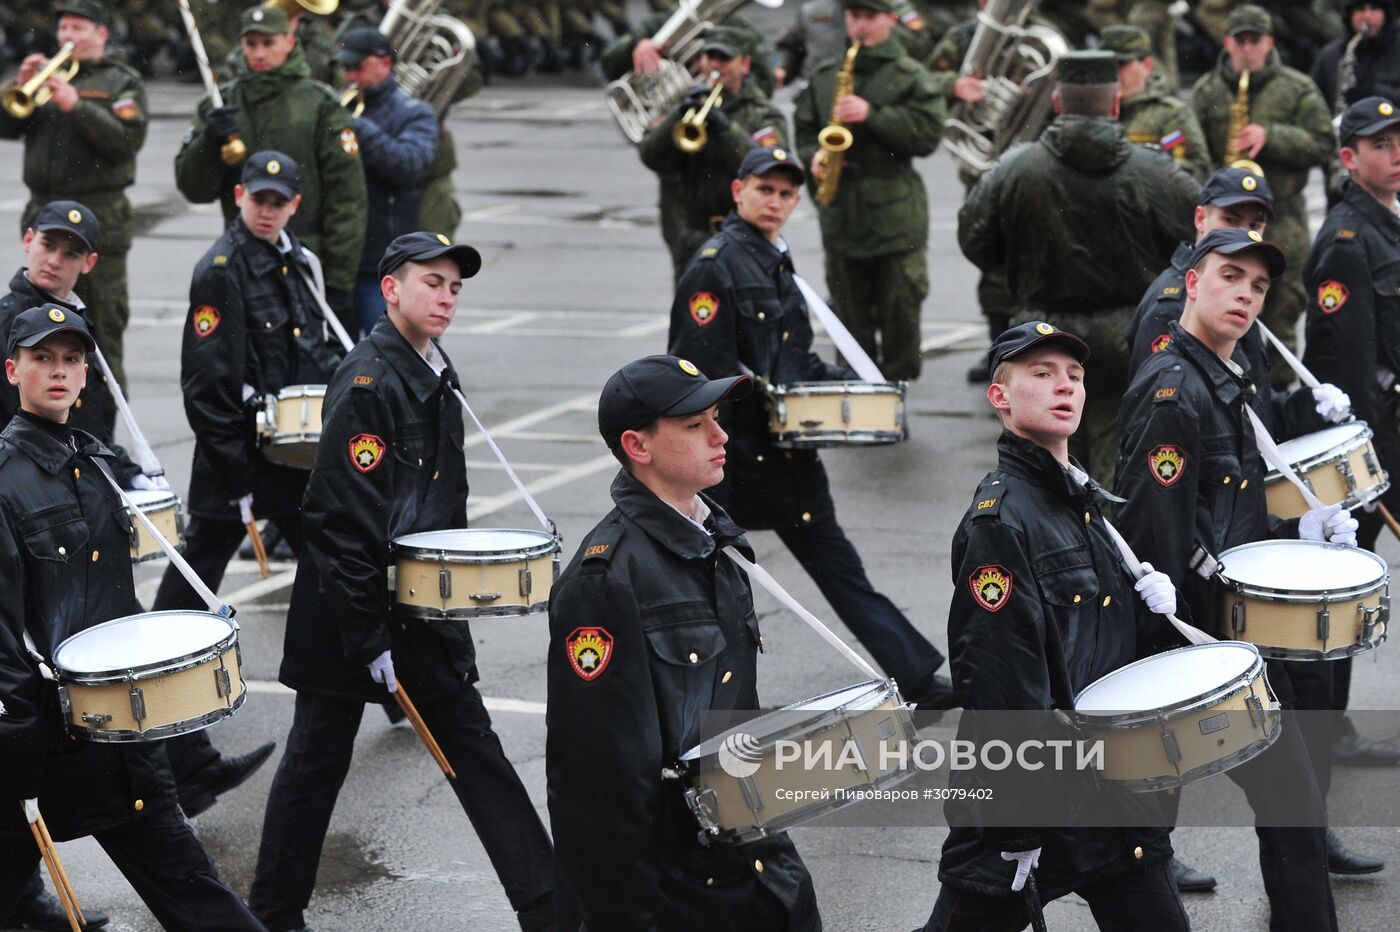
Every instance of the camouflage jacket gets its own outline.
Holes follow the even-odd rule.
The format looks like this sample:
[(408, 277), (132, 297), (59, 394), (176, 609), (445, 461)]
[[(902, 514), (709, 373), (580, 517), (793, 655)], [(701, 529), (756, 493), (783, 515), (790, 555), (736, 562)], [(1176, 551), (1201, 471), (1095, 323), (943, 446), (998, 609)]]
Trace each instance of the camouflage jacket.
[[(632, 51), (640, 39), (652, 36), (666, 23), (671, 14), (665, 13), (654, 13), (643, 20), (639, 27), (632, 32), (619, 36), (606, 46), (600, 56), (600, 63), (607, 80), (611, 81), (622, 77), (632, 70)], [(776, 91), (776, 81), (773, 70), (773, 50), (764, 34), (742, 16), (730, 15), (722, 24), (742, 30), (749, 38), (749, 47), (746, 51), (752, 59), (751, 77), (765, 95), (771, 96)]]
[(1191, 174), (1199, 181), (1204, 182), (1213, 169), (1203, 130), (1192, 108), (1171, 93), (1158, 73), (1154, 73), (1145, 90), (1122, 100), (1120, 118), (1130, 142), (1165, 151), (1174, 158), (1179, 166)]

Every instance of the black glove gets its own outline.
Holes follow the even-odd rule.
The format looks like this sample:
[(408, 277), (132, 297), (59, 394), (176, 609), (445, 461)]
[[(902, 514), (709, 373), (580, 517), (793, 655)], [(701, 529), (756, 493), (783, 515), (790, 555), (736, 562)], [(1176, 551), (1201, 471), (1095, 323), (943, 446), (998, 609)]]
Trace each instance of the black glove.
[(204, 130), (207, 139), (215, 145), (222, 146), (230, 137), (238, 132), (237, 116), (239, 108), (234, 105), (225, 105), (214, 109), (207, 114)]
[(712, 89), (708, 84), (700, 84), (691, 89), (682, 102), (682, 112), (691, 109), (699, 109), (708, 97)]
[(711, 136), (721, 136), (727, 134), (732, 124), (732, 119), (717, 106), (712, 108), (707, 117), (708, 131)]

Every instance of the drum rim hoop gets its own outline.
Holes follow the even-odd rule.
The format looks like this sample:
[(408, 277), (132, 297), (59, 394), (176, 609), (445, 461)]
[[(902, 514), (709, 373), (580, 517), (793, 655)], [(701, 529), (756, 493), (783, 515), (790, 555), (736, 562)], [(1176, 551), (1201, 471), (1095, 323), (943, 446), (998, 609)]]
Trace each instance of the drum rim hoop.
[[(390, 542), (389, 551), (396, 562), (403, 559), (408, 559), (431, 563), (479, 564), (497, 562), (514, 562), (518, 560), (532, 560), (552, 553), (557, 563), (561, 548), (559, 539), (545, 531), (525, 528), (452, 528), (432, 531), (420, 531), (398, 537)], [(506, 531), (540, 537), (542, 542), (530, 546), (489, 551), (472, 551), (469, 556), (440, 547), (422, 547), (400, 543), (411, 537), (421, 534), (438, 533), (442, 531)], [(508, 557), (512, 559), (506, 560), (475, 559), (477, 557)]]
[(907, 392), (907, 382), (900, 381), (868, 382), (857, 380), (837, 380), (835, 381), (805, 381), (791, 382), (784, 385), (768, 385), (768, 392), (776, 398), (822, 394), (831, 394), (835, 395), (852, 394), (897, 395), (900, 403), (904, 402)]
[(298, 383), (291, 385), (285, 385), (274, 393), (267, 396), (271, 401), (279, 402), (285, 400), (289, 401), (297, 398), (318, 397), (324, 398), (328, 387), (328, 383)]
[[(1258, 645), (1249, 642), (1233, 640), (1218, 640), (1210, 643), (1190, 645), (1140, 659), (1111, 671), (1083, 688), (1074, 697), (1075, 708), (1066, 711), (1068, 715), (1085, 725), (1091, 719), (1096, 726), (1111, 722), (1126, 723), (1130, 720), (1135, 722), (1168, 720), (1214, 704), (1264, 675), (1264, 661)], [(1169, 653), (1214, 649), (1222, 646), (1244, 648), (1254, 654), (1254, 659), (1247, 669), (1218, 687), (1179, 701), (1170, 707), (1174, 715), (1164, 716), (1156, 714), (1165, 707), (1159, 706), (1149, 710), (1114, 710), (1108, 713), (1080, 711), (1077, 706), (1087, 692), (1101, 682), (1139, 667), (1144, 668)], [(1202, 700), (1218, 697), (1207, 703)]]
[[(211, 612), (192, 610), (162, 610), (122, 616), (76, 632), (63, 640), (52, 652), (53, 667), (60, 682), (78, 682), (84, 685), (100, 685), (85, 680), (95, 677), (119, 677), (116, 681), (121, 681), (151, 678), (154, 673), (163, 671), (165, 667), (200, 658), (213, 659), (225, 652), (237, 642), (238, 626), (229, 619)], [(72, 678), (76, 672), (60, 665), (58, 658), (66, 644), (96, 630), (134, 619), (160, 615), (202, 615), (228, 625), (229, 633), (214, 643), (191, 653), (143, 665), (99, 671), (84, 671), (79, 674), (84, 680), (64, 679), (64, 674)]]
[(249, 692), (245, 685), (243, 691), (229, 704), (196, 717), (153, 727), (145, 730), (121, 729), (105, 730), (83, 728), (66, 722), (68, 732), (82, 739), (99, 743), (128, 743), (151, 742), (201, 731), (231, 716), (243, 707)]
[[(1322, 601), (1324, 596), (1328, 602), (1362, 597), (1388, 587), (1390, 576), (1388, 561), (1374, 552), (1356, 547), (1345, 547), (1324, 542), (1287, 539), (1253, 541), (1221, 552), (1217, 558), (1219, 565), (1216, 574), (1228, 591), (1244, 595), (1254, 595), (1275, 601), (1290, 602), (1309, 602)], [(1382, 571), (1379, 578), (1368, 584), (1344, 589), (1322, 590), (1273, 589), (1269, 587), (1237, 582), (1226, 576), (1227, 558), (1230, 553), (1261, 549), (1266, 547), (1299, 548), (1333, 547), (1348, 552), (1362, 555), (1377, 564)]]
[[(1296, 473), (1301, 474), (1323, 465), (1334, 463), (1348, 457), (1351, 452), (1373, 440), (1375, 435), (1366, 422), (1356, 421), (1349, 424), (1334, 425), (1326, 431), (1337, 427), (1358, 426), (1362, 429), (1360, 433), (1352, 434), (1345, 443), (1339, 443), (1307, 458), (1289, 463)], [(1281, 473), (1270, 469), (1265, 478), (1266, 483), (1283, 478)]]

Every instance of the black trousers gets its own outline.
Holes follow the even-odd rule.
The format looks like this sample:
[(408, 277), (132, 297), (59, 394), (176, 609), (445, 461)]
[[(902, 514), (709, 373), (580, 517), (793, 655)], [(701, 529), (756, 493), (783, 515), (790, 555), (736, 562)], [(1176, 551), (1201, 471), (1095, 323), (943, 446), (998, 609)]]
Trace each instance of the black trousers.
[[(1133, 869), (1076, 887), (1074, 891), (1087, 900), (1099, 929), (1105, 932), (1188, 932), (1190, 925), (1167, 863), (1163, 862), (1140, 869)], [(1031, 924), (1029, 909), (1023, 895), (1009, 892), (1007, 897), (989, 897), (944, 884), (923, 932), (1019, 932)]]
[[(176, 806), (171, 805), (118, 828), (93, 835), (164, 929), (242, 932), (261, 932), (265, 929), (239, 897), (220, 881), (214, 862)], [(16, 836), (0, 842), (0, 916), (8, 916), (31, 882), (41, 855), (31, 839)]]
[[(186, 528), (184, 557), (199, 578), (213, 591), (218, 592), (228, 565), (247, 534), (245, 526), (234, 520), (220, 520), (194, 515)], [(219, 759), (219, 751), (212, 745), (206, 729), (168, 739), (163, 742), (176, 784), (186, 783), (201, 769)], [(153, 611), (207, 609), (206, 604), (174, 566), (170, 564), (164, 573), (152, 607)], [(300, 555), (303, 539), (300, 515), (270, 520), (279, 529), (295, 554)]]
[[(348, 772), (364, 703), (298, 692), (293, 722), (271, 789), (264, 820), (255, 876), (249, 899), (253, 912), (275, 931), (303, 927), (303, 913), (313, 894), (321, 850), (340, 789)], [(458, 776), (452, 787), (484, 847), (514, 909), (522, 910), (552, 892), (554, 867), (552, 845), (531, 800), (503, 750), (477, 689), (465, 685), (459, 692), (439, 699), (415, 699), (416, 706)], [(432, 766), (424, 751), (421, 764)]]

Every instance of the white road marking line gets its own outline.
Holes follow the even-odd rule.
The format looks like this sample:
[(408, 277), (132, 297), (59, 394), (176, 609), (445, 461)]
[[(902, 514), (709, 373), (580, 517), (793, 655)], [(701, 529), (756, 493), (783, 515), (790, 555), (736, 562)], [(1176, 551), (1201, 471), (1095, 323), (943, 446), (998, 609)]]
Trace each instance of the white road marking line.
[(623, 328), (615, 332), (615, 336), (625, 338), (632, 338), (648, 336), (665, 331), (669, 328), (670, 320), (668, 314), (660, 314), (654, 319)]
[[(617, 460), (609, 453), (581, 463), (563, 468), (558, 473), (525, 485), (531, 494), (537, 496), (542, 493), (609, 468), (617, 467)], [(519, 500), (521, 496), (517, 490), (513, 488), (506, 492), (480, 499), (474, 504), (469, 500), (467, 514), (468, 520), (472, 521), (493, 513)]]
[[(557, 463), (523, 463), (512, 461), (511, 466), (517, 473), (532, 472), (538, 473), (543, 472), (553, 472), (559, 468)], [(466, 460), (466, 466), (469, 472), (487, 470), (504, 471), (498, 460)]]
[[(485, 707), (492, 712), (517, 713), (543, 716), (547, 713), (547, 703), (504, 697), (483, 696)], [(249, 693), (285, 696), (294, 696), (296, 692), (278, 681), (255, 680), (244, 680)]]
[[(592, 392), (564, 400), (510, 420), (493, 425), (486, 425), (493, 438), (510, 436), (516, 431), (551, 419), (566, 413), (578, 411), (587, 412), (597, 411), (598, 393)], [(485, 438), (478, 432), (465, 439), (464, 448), (468, 448), (485, 443)]]
[(986, 332), (985, 324), (963, 326), (924, 340), (920, 344), (921, 354), (949, 348), (965, 341), (985, 336)]
[(469, 324), (464, 328), (453, 333), (480, 334), (492, 334), (511, 327), (537, 319), (539, 315), (535, 312), (523, 311), (510, 314), (479, 323)]

